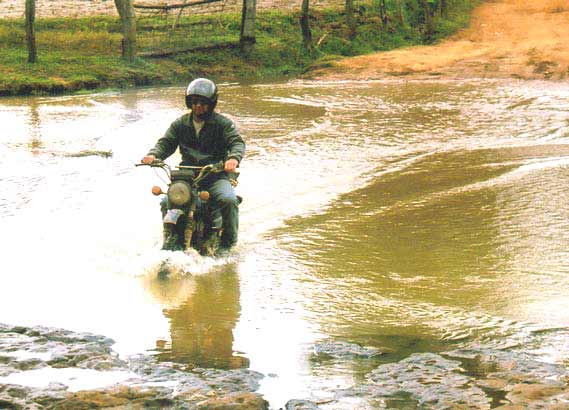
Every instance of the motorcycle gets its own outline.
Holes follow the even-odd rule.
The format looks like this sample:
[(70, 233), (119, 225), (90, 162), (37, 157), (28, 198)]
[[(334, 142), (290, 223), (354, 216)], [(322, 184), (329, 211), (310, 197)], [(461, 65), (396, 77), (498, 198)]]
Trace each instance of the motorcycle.
[[(168, 186), (167, 192), (163, 192), (159, 186), (153, 186), (152, 193), (157, 196), (165, 195), (167, 199), (163, 199), (161, 203), (163, 222), (163, 242), (162, 249), (172, 251), (181, 250), (186, 252), (195, 248), (202, 256), (215, 256), (219, 253), (222, 231), (222, 217), (219, 210), (212, 209), (209, 199), (210, 193), (202, 188), (202, 184), (209, 176), (224, 171), (224, 163), (221, 162), (204, 166), (178, 166), (173, 169), (166, 163), (157, 160), (149, 164), (136, 164), (136, 166), (148, 166), (162, 170), (168, 178), (166, 182)], [(238, 173), (231, 173), (230, 178), (231, 184), (235, 187), (237, 182)], [(239, 204), (243, 199), (238, 196)]]

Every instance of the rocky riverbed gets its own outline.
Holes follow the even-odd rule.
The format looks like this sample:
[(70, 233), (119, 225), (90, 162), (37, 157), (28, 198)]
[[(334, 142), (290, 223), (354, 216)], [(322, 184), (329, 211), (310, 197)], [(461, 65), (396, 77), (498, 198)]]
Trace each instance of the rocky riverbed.
[[(46, 409), (74, 410), (83, 409), (185, 409), (208, 410), (220, 409), (245, 410), (269, 409), (269, 405), (256, 391), (264, 375), (247, 369), (225, 370), (197, 368), (181, 364), (158, 362), (153, 356), (139, 355), (121, 359), (112, 349), (113, 341), (103, 336), (50, 328), (0, 325), (0, 409)], [(426, 409), (569, 409), (568, 371), (564, 365), (539, 362), (530, 353), (518, 351), (514, 348), (498, 349), (465, 349), (442, 353), (417, 353), (394, 363), (380, 363), (379, 359), (389, 352), (342, 342), (325, 341), (315, 346), (313, 361), (361, 361), (373, 366), (362, 381), (349, 388), (332, 390), (327, 397), (291, 398), (285, 406), (287, 410), (346, 409), (356, 401), (371, 409), (409, 408)]]
[(219, 409), (229, 406), (235, 409), (267, 409), (267, 402), (259, 395), (252, 392), (258, 388), (258, 382), (263, 376), (256, 372), (244, 369), (226, 371), (222, 370), (194, 368), (190, 369), (173, 363), (159, 363), (151, 356), (143, 355), (122, 359), (112, 350), (113, 341), (106, 337), (57, 329), (38, 327), (31, 328), (0, 325), (0, 409), (84, 409), (93, 408), (136, 409), (160, 408), (175, 409)]

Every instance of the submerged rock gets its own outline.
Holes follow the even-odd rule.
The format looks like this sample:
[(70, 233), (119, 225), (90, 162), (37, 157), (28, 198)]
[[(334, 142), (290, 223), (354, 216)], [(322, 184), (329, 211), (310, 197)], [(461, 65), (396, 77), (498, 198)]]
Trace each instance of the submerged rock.
[(569, 372), (566, 366), (538, 361), (530, 354), (514, 350), (466, 349), (446, 353), (446, 355), (459, 359), (465, 371), (473, 377), (473, 383), (485, 390), (492, 397), (501, 399), (498, 401), (494, 399), (494, 404), (505, 404), (504, 410), (510, 406), (521, 406), (525, 409), (538, 408), (568, 408), (569, 394), (567, 383)]
[(357, 390), (373, 398), (389, 398), (406, 397), (418, 404), (419, 408), (440, 409), (457, 409), (466, 404), (473, 408), (482, 409), (489, 408), (490, 399), (486, 395), (482, 389), (472, 383), (470, 378), (463, 374), (459, 361), (447, 359), (439, 355), (430, 353), (417, 353), (397, 363), (387, 364), (380, 366), (368, 375), (368, 384)]
[(494, 408), (503, 409), (569, 409), (569, 388), (567, 384), (569, 373), (565, 366), (541, 362), (537, 360), (529, 354), (513, 350), (481, 349), (449, 351), (443, 354), (425, 353), (414, 354), (398, 362), (380, 365), (368, 374), (366, 382), (348, 389), (340, 389), (335, 392), (336, 404), (351, 398), (357, 398), (367, 403), (373, 403), (370, 408), (386, 409), (395, 408), (450, 410), (460, 409), (483, 410)]
[(314, 350), (314, 355), (317, 357), (334, 358), (338, 359), (355, 358), (370, 358), (378, 356), (384, 353), (380, 349), (372, 347), (363, 347), (356, 344), (339, 341), (324, 341), (315, 345)]
[(537, 360), (531, 354), (514, 350), (503, 349), (505, 350), (477, 348), (479, 349), (462, 349), (444, 353), (445, 356), (459, 360), (466, 372), (474, 376), (485, 376), (492, 375), (495, 377), (513, 377), (517, 375), (523, 375), (525, 379), (538, 381), (544, 379), (559, 379), (568, 375), (569, 372), (565, 366), (545, 362)]
[(320, 406), (319, 408), (316, 403), (313, 402), (308, 400), (290, 400), (286, 403), (285, 408), (285, 410), (320, 410)]

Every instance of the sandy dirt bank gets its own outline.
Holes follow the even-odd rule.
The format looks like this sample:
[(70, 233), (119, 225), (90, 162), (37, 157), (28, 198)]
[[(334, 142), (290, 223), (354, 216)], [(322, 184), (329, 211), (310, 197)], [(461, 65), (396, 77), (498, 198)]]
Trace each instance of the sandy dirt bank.
[(378, 79), (396, 76), (417, 77), (470, 78), (507, 78), (569, 80), (569, 0), (495, 0), (486, 2), (475, 10), (470, 27), (460, 32), (456, 35), (436, 45), (413, 47), (349, 58), (333, 63), (332, 67), (313, 72), (310, 76), (325, 79)]

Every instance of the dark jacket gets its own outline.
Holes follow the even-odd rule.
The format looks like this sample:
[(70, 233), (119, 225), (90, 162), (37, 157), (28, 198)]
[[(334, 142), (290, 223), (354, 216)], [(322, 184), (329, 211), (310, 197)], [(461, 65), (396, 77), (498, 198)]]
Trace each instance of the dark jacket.
[(178, 146), (182, 157), (182, 165), (199, 166), (205, 165), (234, 158), (241, 162), (245, 152), (245, 144), (232, 121), (226, 117), (215, 112), (205, 122), (198, 138), (189, 112), (185, 114), (173, 122), (164, 135), (149, 152), (148, 154), (164, 160), (175, 152)]

